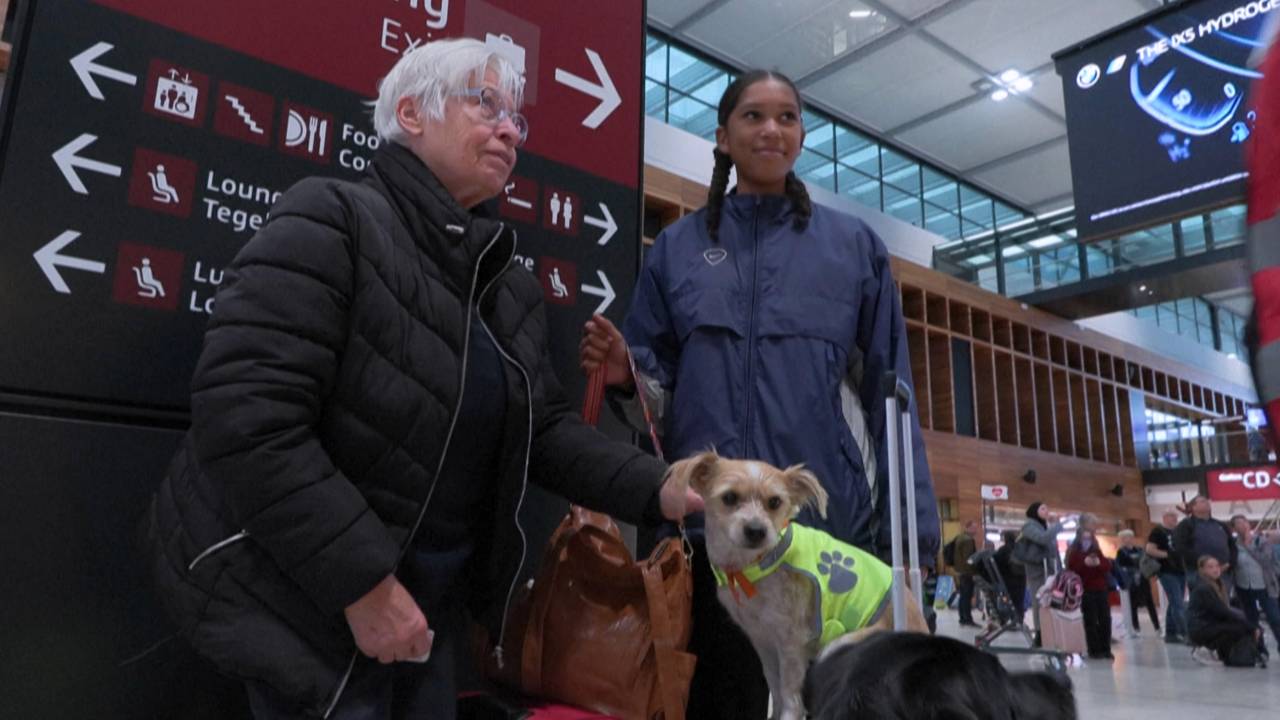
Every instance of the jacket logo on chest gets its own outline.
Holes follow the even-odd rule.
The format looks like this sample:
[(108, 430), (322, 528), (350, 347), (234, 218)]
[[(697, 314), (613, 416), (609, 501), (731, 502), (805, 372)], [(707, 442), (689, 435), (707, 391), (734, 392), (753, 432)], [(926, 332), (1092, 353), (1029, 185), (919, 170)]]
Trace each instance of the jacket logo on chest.
[(710, 266), (715, 266), (726, 260), (728, 254), (727, 250), (720, 248), (713, 248), (704, 251), (703, 256)]

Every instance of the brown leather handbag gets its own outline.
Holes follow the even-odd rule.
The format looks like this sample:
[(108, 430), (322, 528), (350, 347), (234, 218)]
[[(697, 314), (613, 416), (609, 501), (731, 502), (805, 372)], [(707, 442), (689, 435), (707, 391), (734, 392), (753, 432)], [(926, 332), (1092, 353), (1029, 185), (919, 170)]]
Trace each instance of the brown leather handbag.
[[(692, 582), (691, 559), (680, 537), (663, 540), (644, 561), (634, 561), (615, 523), (607, 516), (574, 505), (549, 541), (535, 579), (513, 608), (510, 632), (502, 654), (508, 660), (497, 676), (531, 696), (561, 702), (626, 720), (684, 720), (695, 657), (686, 652), (691, 632)], [(583, 413), (593, 423), (603, 396), (603, 377), (592, 376)]]

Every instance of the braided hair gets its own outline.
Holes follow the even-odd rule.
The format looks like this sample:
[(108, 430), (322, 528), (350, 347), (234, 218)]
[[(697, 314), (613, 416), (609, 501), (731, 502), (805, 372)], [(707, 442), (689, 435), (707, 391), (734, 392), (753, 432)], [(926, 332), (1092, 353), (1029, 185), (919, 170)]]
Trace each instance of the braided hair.
[[(767, 80), (774, 80), (785, 84), (793, 91), (798, 109), (804, 110), (799, 91), (788, 77), (775, 71), (757, 69), (745, 73), (728, 86), (719, 101), (717, 117), (719, 127), (727, 128), (730, 116), (737, 106), (744, 91), (753, 84)], [(732, 157), (716, 148), (713, 149), (714, 169), (708, 192), (706, 220), (708, 233), (713, 242), (717, 242), (723, 204), (728, 187), (729, 175), (733, 165)], [(784, 193), (794, 206), (794, 217), (793, 226), (797, 229), (804, 228), (812, 214), (812, 204), (804, 184), (793, 171), (789, 171), (785, 180)]]

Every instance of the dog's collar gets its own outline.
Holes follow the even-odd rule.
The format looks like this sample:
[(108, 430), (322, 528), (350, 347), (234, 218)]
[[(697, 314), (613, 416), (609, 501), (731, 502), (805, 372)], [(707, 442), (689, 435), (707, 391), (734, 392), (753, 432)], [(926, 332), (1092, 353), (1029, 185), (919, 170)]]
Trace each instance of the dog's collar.
[(757, 595), (754, 583), (767, 576), (779, 567), (793, 543), (793, 526), (788, 522), (778, 542), (769, 550), (764, 552), (752, 563), (742, 568), (719, 567), (712, 563), (709, 563), (718, 586), (728, 586), (737, 602), (741, 604), (739, 588), (749, 601)]

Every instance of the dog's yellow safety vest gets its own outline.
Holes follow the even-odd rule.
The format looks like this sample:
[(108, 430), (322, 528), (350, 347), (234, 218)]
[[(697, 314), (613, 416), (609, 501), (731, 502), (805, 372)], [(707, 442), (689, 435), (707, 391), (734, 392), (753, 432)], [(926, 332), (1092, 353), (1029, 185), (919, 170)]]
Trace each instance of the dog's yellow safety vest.
[(727, 573), (722, 569), (711, 565), (718, 586), (729, 586), (737, 599), (740, 587), (750, 600), (756, 593), (754, 584), (783, 566), (810, 580), (814, 586), (818, 610), (815, 614), (815, 633), (824, 647), (837, 637), (873, 624), (889, 606), (892, 570), (875, 556), (835, 538), (826, 532), (793, 523), (788, 525), (777, 545), (754, 563), (740, 570)]

